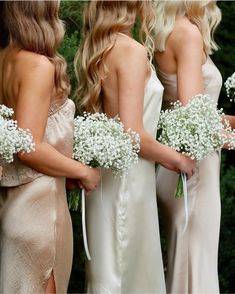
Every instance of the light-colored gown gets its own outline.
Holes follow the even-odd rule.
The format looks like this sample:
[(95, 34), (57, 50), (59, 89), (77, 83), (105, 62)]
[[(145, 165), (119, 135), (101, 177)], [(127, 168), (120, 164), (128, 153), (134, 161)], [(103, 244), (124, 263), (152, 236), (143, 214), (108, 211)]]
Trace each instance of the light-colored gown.
[[(155, 163), (140, 158), (138, 163), (131, 168), (127, 176), (120, 178), (115, 178), (110, 171), (102, 170), (102, 183), (97, 190), (87, 197), (87, 213), (88, 239), (92, 260), (87, 262), (87, 292), (104, 294), (109, 293), (165, 293), (165, 286), (160, 243), (158, 218), (156, 198), (155, 171)], [(143, 120), (145, 129), (153, 136), (156, 136), (157, 125), (161, 108), (163, 88), (156, 75), (153, 69), (145, 88), (144, 103), (144, 111)]]
[[(57, 293), (66, 293), (70, 275), (72, 263), (73, 242), (71, 220), (67, 205), (65, 186), (65, 178), (59, 177), (49, 177), (23, 165), (17, 158), (14, 163), (9, 166), (4, 167), (1, 183), (0, 192), (0, 293), (8, 294), (28, 294), (45, 293), (48, 280), (53, 271)], [(67, 99), (55, 102), (51, 105), (45, 135), (45, 141), (52, 145), (60, 152), (69, 157), (72, 155), (73, 139), (73, 122), (75, 109), (74, 104), (71, 100)]]
[[(219, 152), (215, 152), (197, 164), (195, 175), (188, 182), (188, 198), (189, 220), (187, 231), (183, 234), (185, 218), (184, 203), (183, 198), (179, 199), (174, 199), (174, 193), (177, 185), (178, 175), (162, 167), (157, 170), (157, 194), (160, 210), (163, 215), (163, 222), (166, 230), (168, 258), (166, 279), (167, 293), (190, 293), (199, 294), (219, 293), (217, 265), (221, 209), (220, 204), (220, 156)], [(203, 78), (205, 93), (210, 94), (213, 99), (217, 102), (222, 84), (222, 79), (220, 73), (209, 56), (202, 68)], [(158, 69), (159, 77), (164, 86), (163, 109), (170, 108), (170, 102), (177, 101), (177, 79), (176, 75), (165, 74)]]

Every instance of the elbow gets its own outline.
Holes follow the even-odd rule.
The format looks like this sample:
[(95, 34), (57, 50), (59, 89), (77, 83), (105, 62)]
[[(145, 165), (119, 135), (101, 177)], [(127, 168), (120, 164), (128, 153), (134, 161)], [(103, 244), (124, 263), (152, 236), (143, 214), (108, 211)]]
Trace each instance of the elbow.
[(30, 162), (31, 157), (29, 153), (21, 152), (17, 154), (18, 159), (23, 163), (26, 165), (28, 165)]
[(38, 152), (35, 151), (39, 149), (37, 148), (40, 147), (36, 144), (35, 144), (34, 148), (35, 149), (29, 152), (21, 152), (17, 153), (17, 156), (18, 158), (23, 164), (28, 165), (30, 166), (33, 161), (37, 158), (37, 156), (35, 158), (35, 152), (36, 154), (37, 155)]

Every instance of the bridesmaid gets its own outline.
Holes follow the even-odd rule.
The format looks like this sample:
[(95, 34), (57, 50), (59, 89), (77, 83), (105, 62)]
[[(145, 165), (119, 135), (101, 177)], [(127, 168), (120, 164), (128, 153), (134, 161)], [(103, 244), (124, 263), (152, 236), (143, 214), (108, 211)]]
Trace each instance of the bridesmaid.
[[(127, 176), (122, 178), (114, 178), (110, 171), (102, 170), (102, 183), (96, 192), (88, 196), (87, 220), (88, 224), (88, 238), (92, 260), (87, 263), (87, 293), (165, 293), (165, 288), (159, 234), (155, 184), (155, 161), (173, 170), (185, 170), (189, 176), (193, 174), (194, 162), (155, 140), (158, 119), (161, 106), (163, 87), (157, 78), (148, 58), (153, 53), (153, 44), (149, 34), (154, 22), (154, 13), (151, 1), (90, 1), (85, 13), (84, 39), (76, 60), (79, 84), (77, 95), (80, 109), (90, 112), (104, 112), (110, 117), (119, 116), (127, 129), (131, 128), (140, 134), (141, 142), (141, 149), (139, 163), (132, 168)], [(137, 17), (141, 20), (139, 34), (140, 43), (134, 40), (132, 31)]]
[[(217, 265), (221, 209), (220, 204), (220, 152), (215, 152), (197, 164), (195, 175), (188, 181), (189, 221), (187, 230), (183, 235), (184, 220), (185, 216), (183, 199), (175, 199), (174, 196), (178, 175), (161, 166), (157, 173), (157, 193), (160, 209), (163, 214), (167, 238), (167, 245), (168, 257), (166, 283), (167, 293), (219, 293)], [(221, 74), (209, 56), (217, 47), (213, 39), (213, 33), (221, 18), (221, 14), (215, 1), (164, 1), (157, 2), (156, 7), (157, 18), (155, 26), (155, 37), (156, 51), (155, 58), (157, 66), (158, 75), (164, 87), (163, 109), (170, 108), (170, 103), (179, 99), (185, 105), (192, 96), (201, 93), (209, 94), (217, 102), (220, 93), (222, 82)]]
[(66, 62), (56, 51), (63, 37), (64, 31), (62, 23), (58, 17), (59, 1), (0, 1), (1, 35), (0, 48), (0, 101), (15, 110), (15, 115), (20, 127), (29, 129), (33, 135), (36, 147), (36, 151), (29, 154), (20, 154), (13, 164), (4, 167), (1, 183), (1, 191), (0, 198), (5, 200), (0, 212), (0, 293), (66, 293), (70, 275), (72, 262), (72, 226), (66, 200), (65, 185), (65, 177), (73, 178), (89, 192), (95, 188), (99, 180), (99, 172), (71, 159), (73, 140), (73, 121), (75, 108), (73, 102), (67, 98), (69, 91), (69, 84), (66, 72)]

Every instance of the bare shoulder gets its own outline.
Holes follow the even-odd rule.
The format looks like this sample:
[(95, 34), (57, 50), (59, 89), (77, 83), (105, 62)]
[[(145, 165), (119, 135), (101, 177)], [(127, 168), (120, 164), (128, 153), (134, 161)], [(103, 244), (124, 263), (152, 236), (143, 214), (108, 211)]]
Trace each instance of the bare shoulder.
[(117, 61), (124, 60), (122, 61), (135, 60), (142, 60), (147, 61), (147, 51), (145, 47), (134, 39), (127, 36), (118, 35), (113, 50), (113, 56)]
[(202, 47), (203, 45), (203, 41), (201, 33), (196, 25), (190, 22), (187, 18), (183, 18), (176, 21), (175, 26), (169, 38), (172, 43), (178, 47), (179, 46), (186, 46), (188, 45), (193, 46), (191, 45)]
[(22, 75), (29, 73), (34, 74), (42, 75), (44, 78), (47, 77), (54, 75), (55, 70), (54, 66), (46, 56), (27, 51), (23, 50), (21, 50), (15, 55), (14, 59), (14, 63), (16, 67), (17, 70), (20, 70)]

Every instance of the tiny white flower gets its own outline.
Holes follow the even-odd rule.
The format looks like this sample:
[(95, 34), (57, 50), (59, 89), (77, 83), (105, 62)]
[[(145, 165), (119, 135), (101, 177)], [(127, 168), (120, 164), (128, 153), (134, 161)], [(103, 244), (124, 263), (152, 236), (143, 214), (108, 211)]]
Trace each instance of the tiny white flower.
[(227, 95), (230, 99), (231, 102), (235, 102), (235, 73), (233, 73), (226, 81), (225, 83), (224, 83)]
[(24, 130), (18, 127), (17, 122), (11, 119), (10, 119), (14, 113), (14, 111), (4, 105), (0, 105), (0, 160), (3, 164), (4, 162), (9, 163), (14, 160), (14, 155), (19, 152), (24, 152), (28, 153), (34, 150), (35, 145), (34, 145), (32, 136), (29, 130)]
[(235, 147), (235, 134), (229, 123), (225, 118), (222, 109), (217, 110), (217, 105), (213, 99), (208, 95), (197, 95), (193, 97), (185, 107), (179, 101), (172, 103), (172, 108), (161, 112), (161, 114), (158, 126), (158, 140), (163, 143), (184, 154), (196, 160), (202, 160), (208, 155), (221, 148), (227, 143), (231, 149)]
[[(224, 144), (227, 144), (230, 149), (235, 149), (235, 133), (232, 129), (228, 121), (226, 120), (222, 110), (218, 110), (215, 101), (208, 95), (198, 95), (193, 97), (185, 107), (179, 101), (172, 103), (172, 108), (161, 112), (161, 114), (158, 126), (158, 140), (164, 144), (169, 146), (175, 150), (196, 160), (201, 160), (216, 150), (222, 148)], [(182, 183), (179, 179), (175, 197), (180, 197), (182, 190)]]
[(92, 114), (84, 112), (83, 116), (79, 116), (75, 118), (74, 139), (74, 143), (73, 158), (85, 164), (97, 167), (102, 167), (107, 169), (111, 169), (114, 175), (121, 175), (126, 174), (132, 165), (138, 162), (138, 155), (140, 148), (140, 139), (137, 133), (130, 129), (125, 132), (124, 127), (119, 118), (109, 118), (103, 113), (96, 113)]

